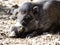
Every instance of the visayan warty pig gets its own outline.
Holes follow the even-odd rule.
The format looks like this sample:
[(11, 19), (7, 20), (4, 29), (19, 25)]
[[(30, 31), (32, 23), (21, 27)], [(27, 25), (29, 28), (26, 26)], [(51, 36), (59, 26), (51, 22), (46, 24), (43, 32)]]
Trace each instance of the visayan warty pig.
[[(37, 35), (34, 33), (38, 33), (42, 32), (56, 29), (57, 30), (56, 26), (57, 27), (59, 28), (60, 26), (60, 1), (43, 1), (39, 3), (27, 2), (23, 3), (17, 10), (18, 10), (18, 14), (16, 24), (15, 25), (11, 27), (11, 34), (8, 36), (12, 37), (19, 36), (25, 35), (24, 36), (28, 34), (29, 36)], [(58, 30), (59, 30), (59, 29), (58, 28)], [(31, 34), (32, 32), (32, 35)], [(30, 34), (31, 35), (29, 35), (29, 34)]]

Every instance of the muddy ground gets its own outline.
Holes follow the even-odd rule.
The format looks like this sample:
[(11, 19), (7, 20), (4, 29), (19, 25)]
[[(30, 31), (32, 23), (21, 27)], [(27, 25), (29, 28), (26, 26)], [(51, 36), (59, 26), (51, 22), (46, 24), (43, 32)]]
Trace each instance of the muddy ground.
[(16, 20), (11, 19), (10, 20), (9, 15), (1, 15), (0, 13), (0, 45), (60, 45), (60, 34), (59, 33), (55, 34), (50, 34), (52, 33), (48, 34), (50, 33), (44, 33), (41, 35), (31, 38), (27, 37), (29, 38), (9, 38), (7, 35), (9, 34), (9, 30), (10, 26), (16, 22)]

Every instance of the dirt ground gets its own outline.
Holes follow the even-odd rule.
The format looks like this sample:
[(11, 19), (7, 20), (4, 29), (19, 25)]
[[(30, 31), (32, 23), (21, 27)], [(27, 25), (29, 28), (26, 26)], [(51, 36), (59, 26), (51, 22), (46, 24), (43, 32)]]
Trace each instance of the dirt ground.
[(41, 35), (31, 38), (27, 37), (29, 38), (10, 38), (6, 36), (8, 35), (10, 26), (16, 22), (15, 20), (11, 19), (9, 19), (8, 15), (1, 15), (0, 13), (0, 45), (60, 45), (60, 37), (59, 33), (57, 34), (53, 34), (45, 33), (42, 35)]

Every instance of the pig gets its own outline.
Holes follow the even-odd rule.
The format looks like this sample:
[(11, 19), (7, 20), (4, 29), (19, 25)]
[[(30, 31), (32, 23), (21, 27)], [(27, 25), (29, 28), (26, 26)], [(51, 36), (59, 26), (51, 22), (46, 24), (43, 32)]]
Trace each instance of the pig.
[(56, 31), (54, 30), (59, 30), (60, 28), (59, 29), (60, 25), (60, 1), (42, 1), (37, 3), (35, 2), (36, 3), (30, 2), (26, 2), (21, 5), (19, 9), (19, 12), (17, 18), (16, 24), (11, 27), (11, 34), (8, 36), (13, 37), (17, 37), (15, 36), (19, 37), (18, 36), (20, 37), (29, 36), (31, 37), (37, 34), (40, 34), (42, 32), (47, 32), (52, 30)]

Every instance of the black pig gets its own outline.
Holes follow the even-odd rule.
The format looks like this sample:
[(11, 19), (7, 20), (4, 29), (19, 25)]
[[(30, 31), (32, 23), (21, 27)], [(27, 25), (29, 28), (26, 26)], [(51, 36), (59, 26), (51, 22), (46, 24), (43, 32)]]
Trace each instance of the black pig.
[[(12, 32), (11, 31), (10, 37), (20, 36), (26, 34), (24, 35), (29, 34), (27, 35), (32, 36), (36, 34), (34, 33), (38, 33), (46, 31), (54, 30), (54, 28), (59, 27), (60, 27), (60, 1), (44, 1), (40, 2), (37, 3), (35, 2), (36, 3), (30, 2), (23, 3), (19, 9), (19, 11), (16, 24), (11, 28)], [(31, 33), (33, 34), (30, 34)]]

